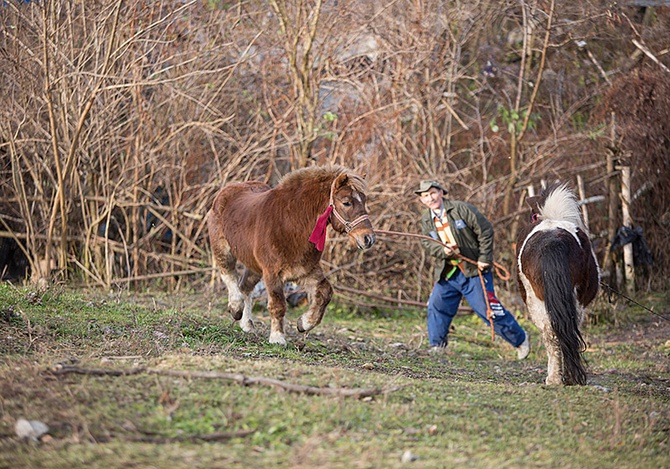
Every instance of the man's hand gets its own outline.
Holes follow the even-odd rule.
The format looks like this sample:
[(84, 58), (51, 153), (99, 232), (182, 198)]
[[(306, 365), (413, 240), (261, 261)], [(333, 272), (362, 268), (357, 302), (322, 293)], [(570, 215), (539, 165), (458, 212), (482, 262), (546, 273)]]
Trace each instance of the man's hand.
[(444, 247), (444, 251), (447, 256), (452, 256), (459, 253), (460, 252), (457, 245), (453, 244)]
[(490, 264), (485, 262), (479, 261), (478, 260), (477, 265), (479, 270), (482, 271), (490, 267)]

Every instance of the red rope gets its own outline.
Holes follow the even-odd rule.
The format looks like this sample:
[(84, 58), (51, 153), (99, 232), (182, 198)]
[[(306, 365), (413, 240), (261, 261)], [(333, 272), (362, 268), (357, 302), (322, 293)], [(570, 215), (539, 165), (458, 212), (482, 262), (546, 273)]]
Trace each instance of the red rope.
[(481, 270), (478, 270), (478, 274), (481, 282), (482, 287), (487, 308), (486, 313), (487, 319), (489, 322), (491, 329), (491, 340), (494, 341), (495, 339), (495, 332), (493, 318), (493, 312), (491, 306), (490, 308), (490, 303), (483, 276)]

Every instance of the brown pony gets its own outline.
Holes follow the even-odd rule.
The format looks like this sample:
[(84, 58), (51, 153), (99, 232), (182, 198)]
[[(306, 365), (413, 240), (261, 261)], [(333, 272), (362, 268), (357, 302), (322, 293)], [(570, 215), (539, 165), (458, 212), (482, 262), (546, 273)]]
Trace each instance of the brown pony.
[[(304, 168), (285, 175), (275, 188), (259, 182), (232, 183), (226, 186), (218, 193), (208, 214), (208, 229), (215, 263), (228, 290), (228, 311), (246, 333), (255, 331), (251, 314), (253, 301), (250, 294), (260, 279), (264, 281), (268, 294), (268, 308), (271, 318), (270, 343), (286, 345), (284, 333), (284, 319), (287, 307), (284, 292), (284, 284), (290, 280), (301, 284), (307, 291), (310, 300), (308, 310), (297, 321), (298, 332), (309, 331), (320, 323), (333, 292), (319, 264), (324, 246), (328, 222), (337, 233), (346, 233), (360, 249), (368, 249), (375, 243), (376, 237), (366, 211), (365, 183), (363, 178), (340, 166)], [(245, 266), (241, 276), (236, 269), (237, 260)]]

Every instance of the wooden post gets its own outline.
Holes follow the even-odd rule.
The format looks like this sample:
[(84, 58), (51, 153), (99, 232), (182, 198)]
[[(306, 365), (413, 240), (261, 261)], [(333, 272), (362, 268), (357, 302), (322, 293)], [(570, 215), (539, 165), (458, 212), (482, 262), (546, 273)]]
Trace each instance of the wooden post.
[(623, 277), (623, 273), (619, 272), (619, 266), (610, 250), (613, 241), (617, 231), (618, 221), (618, 202), (619, 200), (617, 186), (618, 179), (615, 170), (615, 158), (618, 154), (615, 118), (615, 113), (611, 112), (611, 125), (610, 146), (607, 154), (606, 167), (607, 198), (608, 208), (607, 239), (606, 251), (603, 260), (602, 271), (602, 275), (609, 278), (611, 282), (615, 282), (616, 287), (621, 287), (619, 280)]
[(577, 182), (579, 195), (581, 204), (581, 208), (583, 217), (584, 224), (590, 234), (589, 218), (588, 213), (587, 204), (583, 202), (586, 200), (585, 194), (584, 183), (581, 175), (577, 175)]
[[(515, 216), (508, 234), (508, 239), (511, 244), (513, 252), (516, 248), (516, 238), (518, 231), (519, 215)], [(517, 213), (523, 213), (524, 203), (527, 199), (523, 190), (522, 189), (517, 208)], [(528, 196), (530, 197), (534, 196), (534, 190), (532, 186), (528, 186)]]
[[(629, 228), (633, 228), (632, 219), (630, 213), (631, 192), (630, 185), (630, 165), (616, 167), (621, 170), (621, 186), (622, 214), (622, 219), (623, 225)], [(623, 246), (624, 264), (624, 272), (626, 289), (629, 293), (633, 292), (635, 288), (634, 266), (632, 242)]]

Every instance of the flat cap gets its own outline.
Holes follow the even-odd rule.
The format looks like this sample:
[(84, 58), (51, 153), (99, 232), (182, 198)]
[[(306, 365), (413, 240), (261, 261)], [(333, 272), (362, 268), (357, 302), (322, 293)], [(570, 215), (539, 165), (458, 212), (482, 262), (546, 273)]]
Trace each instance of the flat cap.
[(444, 193), (448, 192), (435, 180), (422, 180), (416, 190), (413, 190), (415, 194), (419, 195), (422, 193), (427, 192), (430, 188), (434, 187), (441, 190)]

